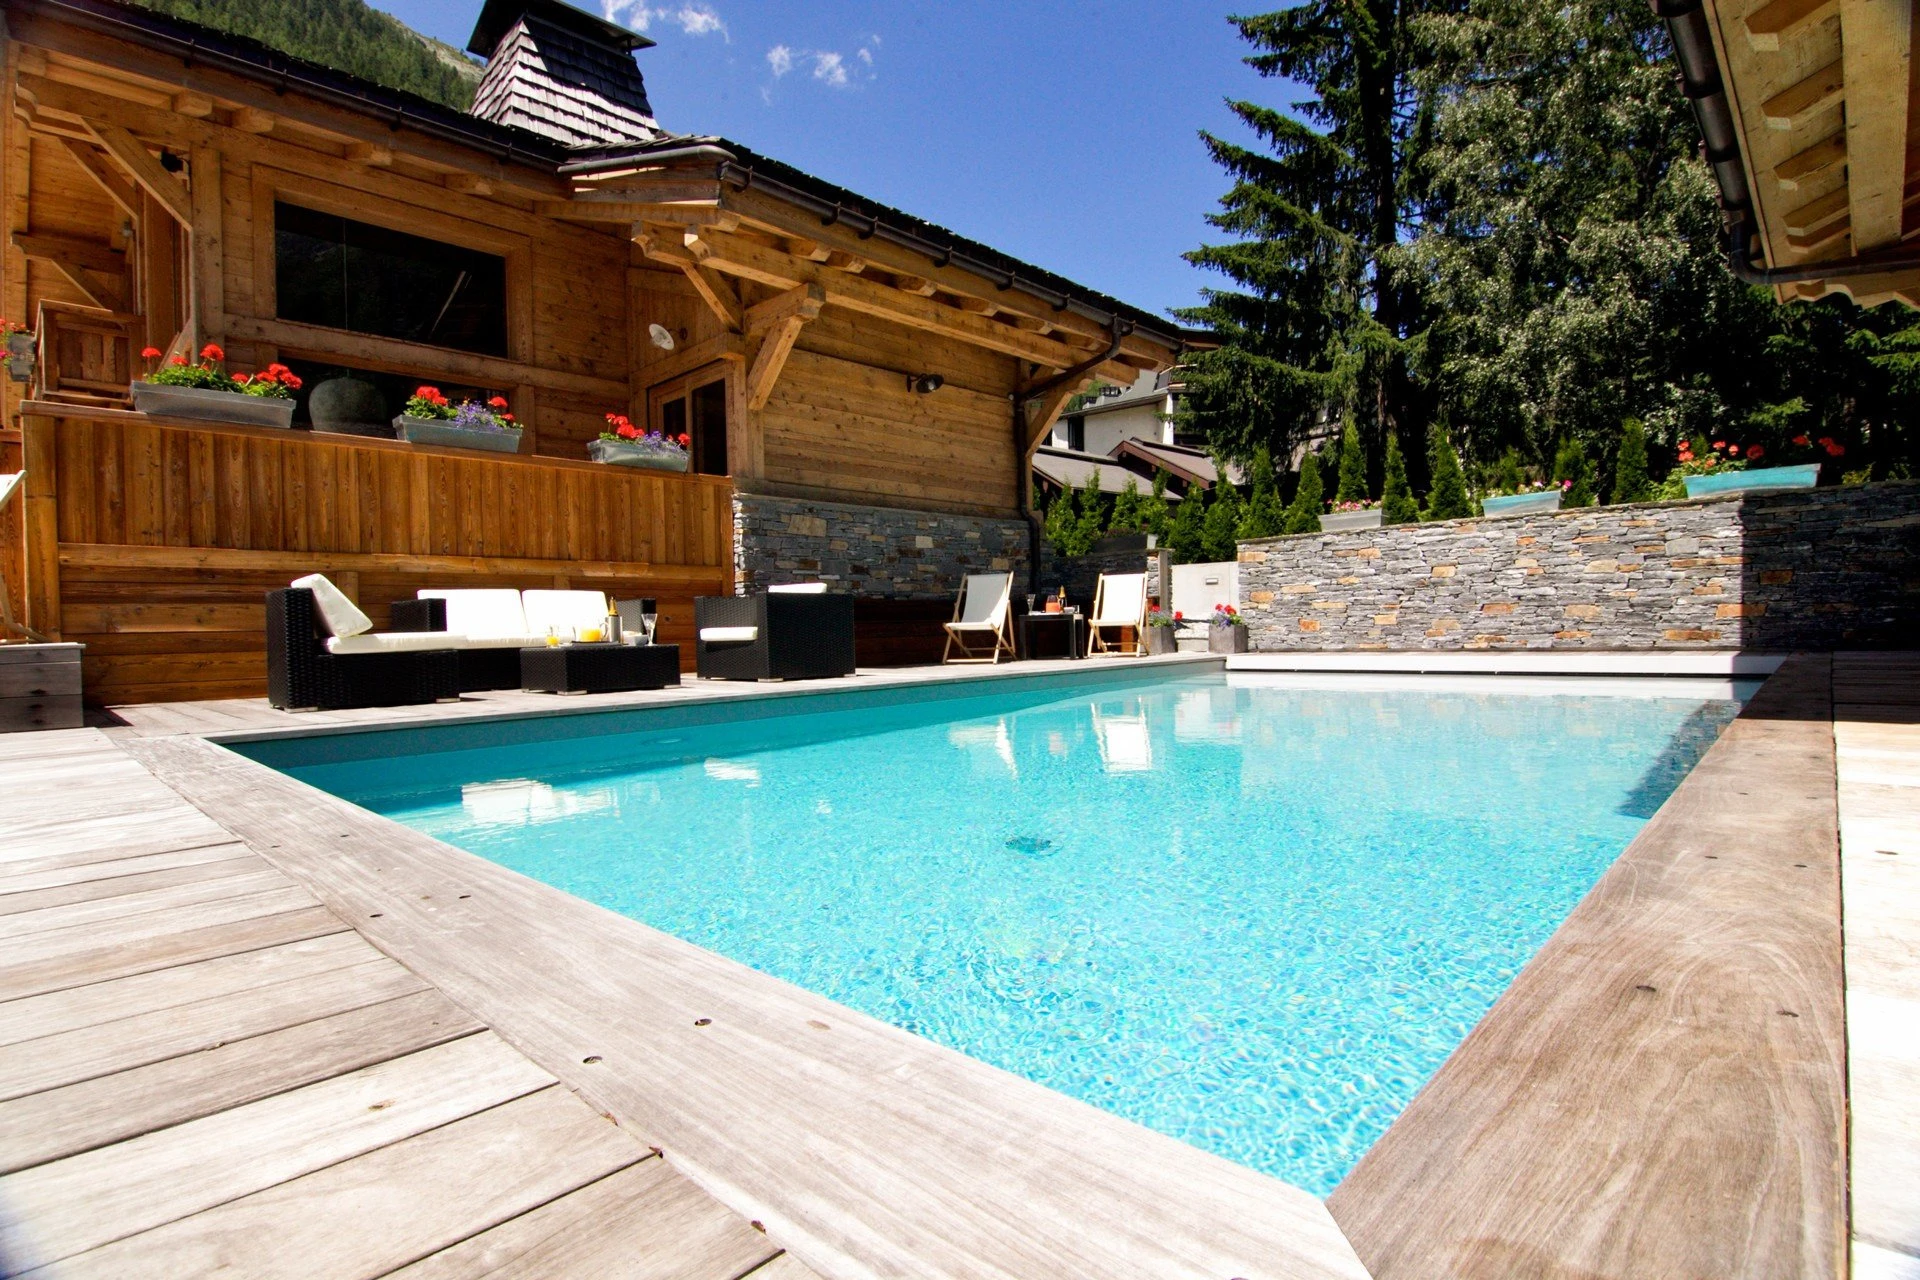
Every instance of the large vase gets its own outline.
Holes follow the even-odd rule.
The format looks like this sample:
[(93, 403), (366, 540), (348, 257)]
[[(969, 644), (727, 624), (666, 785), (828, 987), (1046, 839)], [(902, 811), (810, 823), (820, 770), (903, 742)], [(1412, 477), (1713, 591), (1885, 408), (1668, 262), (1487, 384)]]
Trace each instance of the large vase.
[(1557, 488), (1529, 493), (1486, 497), (1482, 501), (1483, 515), (1487, 518), (1507, 518), (1556, 512), (1561, 506), (1562, 491)]
[(1684, 477), (1688, 498), (1721, 497), (1751, 492), (1814, 488), (1817, 483), (1820, 463), (1803, 464)]
[(392, 420), (398, 438), (409, 443), (505, 453), (518, 453), (522, 432), (517, 428), (495, 429), (459, 426), (449, 420), (426, 419), (402, 415)]
[(280, 428), (290, 428), (295, 406), (293, 399), (135, 381), (130, 386), (136, 411), (153, 415)]

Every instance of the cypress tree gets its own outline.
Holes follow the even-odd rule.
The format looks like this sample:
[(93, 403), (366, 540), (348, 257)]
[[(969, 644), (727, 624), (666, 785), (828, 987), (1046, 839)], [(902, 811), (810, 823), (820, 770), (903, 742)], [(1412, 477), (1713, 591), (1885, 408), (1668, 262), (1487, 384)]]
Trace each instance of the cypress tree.
[(1284, 526), (1285, 510), (1279, 495), (1278, 481), (1269, 451), (1264, 445), (1256, 449), (1249, 471), (1249, 494), (1241, 515), (1238, 536), (1242, 541), (1280, 535)]
[(1163, 468), (1157, 468), (1154, 476), (1150, 494), (1142, 500), (1142, 527), (1146, 532), (1155, 535), (1163, 544), (1168, 537), (1172, 518), (1169, 504), (1165, 496), (1166, 487), (1171, 475)]
[(1204, 560), (1204, 545), (1205, 491), (1197, 487), (1190, 487), (1179, 502), (1167, 535), (1167, 545), (1175, 561), (1179, 563), (1196, 563)]
[(1420, 518), (1419, 509), (1408, 480), (1404, 457), (1400, 449), (1396, 433), (1389, 433), (1384, 467), (1383, 505), (1382, 524), (1399, 524), (1417, 522)]
[(1290, 535), (1320, 532), (1320, 517), (1324, 503), (1319, 461), (1315, 455), (1308, 453), (1302, 459), (1299, 478), (1294, 497), (1286, 512), (1283, 532)]
[(1202, 528), (1203, 550), (1207, 560), (1213, 562), (1238, 560), (1237, 540), (1243, 507), (1236, 489), (1226, 478), (1223, 469), (1221, 477), (1215, 488), (1216, 497), (1208, 506)]
[(1357, 426), (1350, 418), (1343, 429), (1339, 462), (1338, 483), (1335, 499), (1337, 503), (1368, 501), (1370, 495), (1366, 472), (1366, 461)]
[(1648, 460), (1645, 428), (1637, 418), (1623, 420), (1621, 441), (1616, 455), (1614, 484), (1610, 500), (1612, 504), (1643, 503), (1652, 499), (1653, 490), (1648, 470)]
[(1431, 521), (1465, 518), (1474, 515), (1473, 505), (1468, 495), (1460, 461), (1443, 427), (1436, 423), (1429, 431), (1429, 460), (1432, 479), (1425, 519)]
[(1079, 511), (1073, 541), (1076, 555), (1088, 554), (1108, 527), (1106, 505), (1102, 493), (1100, 473), (1095, 471), (1090, 473), (1078, 496)]
[(1047, 507), (1043, 531), (1054, 552), (1062, 557), (1078, 554), (1075, 548), (1078, 520), (1074, 490), (1067, 486), (1057, 494)]
[(1108, 525), (1109, 530), (1116, 532), (1127, 532), (1140, 530), (1143, 526), (1145, 503), (1135, 480), (1130, 474), (1123, 484), (1123, 488), (1115, 501)]
[(1595, 484), (1592, 466), (1584, 449), (1577, 437), (1569, 437), (1561, 443), (1556, 453), (1554, 469), (1554, 481), (1566, 485), (1561, 503), (1563, 508), (1575, 508), (1593, 505)]

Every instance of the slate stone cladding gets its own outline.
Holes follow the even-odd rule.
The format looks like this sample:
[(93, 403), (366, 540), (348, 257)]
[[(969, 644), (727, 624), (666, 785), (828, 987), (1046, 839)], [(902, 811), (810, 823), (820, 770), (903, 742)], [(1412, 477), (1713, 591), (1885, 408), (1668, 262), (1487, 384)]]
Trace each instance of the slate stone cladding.
[(1466, 520), (1241, 543), (1240, 594), (1255, 650), (1476, 649), (1815, 649), (1911, 646), (1920, 640), (1920, 482), (1893, 482), (1719, 500), (1593, 508), (1508, 520)]
[(734, 546), (736, 590), (742, 593), (778, 582), (824, 580), (835, 590), (867, 597), (906, 599), (952, 598), (964, 574), (996, 570), (1016, 572), (1015, 593), (1025, 593), (1029, 526), (1020, 519), (996, 518), (737, 493), (734, 498)]

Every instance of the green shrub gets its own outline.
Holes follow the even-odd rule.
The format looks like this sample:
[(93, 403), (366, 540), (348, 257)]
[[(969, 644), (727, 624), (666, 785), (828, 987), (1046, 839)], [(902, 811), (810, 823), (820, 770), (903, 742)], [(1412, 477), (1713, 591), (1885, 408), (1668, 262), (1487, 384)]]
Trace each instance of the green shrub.
[(1249, 493), (1240, 518), (1238, 536), (1242, 541), (1277, 536), (1283, 531), (1285, 520), (1285, 507), (1280, 498), (1278, 484), (1269, 449), (1264, 445), (1256, 449), (1249, 473)]
[(1179, 501), (1168, 530), (1166, 544), (1174, 560), (1180, 563), (1195, 563), (1204, 560), (1204, 543), (1205, 491), (1195, 486), (1189, 488), (1185, 496)]
[(1474, 506), (1467, 492), (1465, 479), (1458, 456), (1442, 427), (1436, 423), (1429, 432), (1429, 452), (1432, 483), (1424, 519), (1430, 521), (1466, 518), (1474, 515)]
[(1136, 531), (1143, 528), (1145, 501), (1138, 488), (1136, 480), (1130, 475), (1123, 483), (1123, 488), (1114, 503), (1108, 526), (1109, 530), (1116, 532)]
[(1237, 540), (1243, 507), (1236, 489), (1227, 479), (1223, 467), (1215, 489), (1216, 496), (1208, 508), (1203, 523), (1203, 551), (1207, 561), (1230, 561), (1238, 558)]
[(1365, 456), (1356, 424), (1350, 418), (1343, 429), (1339, 460), (1338, 483), (1334, 500), (1338, 503), (1365, 503), (1371, 498), (1367, 481)]
[(1615, 462), (1614, 479), (1610, 502), (1614, 504), (1638, 503), (1653, 500), (1653, 488), (1649, 473), (1646, 435), (1644, 426), (1637, 418), (1623, 420), (1621, 439)]
[(1320, 517), (1324, 504), (1319, 460), (1313, 453), (1307, 453), (1302, 460), (1298, 482), (1293, 500), (1286, 510), (1283, 531), (1286, 535), (1320, 532)]
[(1595, 500), (1595, 486), (1593, 468), (1584, 448), (1577, 438), (1569, 437), (1561, 443), (1556, 453), (1553, 480), (1563, 486), (1562, 508), (1575, 508), (1591, 506)]
[(1525, 483), (1521, 457), (1517, 449), (1509, 448), (1502, 456), (1491, 475), (1491, 487), (1495, 493), (1505, 495), (1518, 494)]
[(1399, 524), (1417, 522), (1419, 518), (1419, 509), (1408, 481), (1404, 459), (1395, 433), (1389, 431), (1384, 468), (1383, 509), (1382, 524)]

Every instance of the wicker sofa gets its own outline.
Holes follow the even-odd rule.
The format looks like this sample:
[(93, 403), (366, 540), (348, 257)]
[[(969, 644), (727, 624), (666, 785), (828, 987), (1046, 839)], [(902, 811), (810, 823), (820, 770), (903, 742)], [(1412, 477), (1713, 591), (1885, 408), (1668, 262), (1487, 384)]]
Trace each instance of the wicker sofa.
[(823, 584), (799, 584), (752, 595), (697, 598), (695, 604), (697, 637), (696, 668), (700, 678), (738, 680), (827, 678), (852, 674), (855, 667), (854, 597), (826, 593)]
[(446, 646), (446, 638), (381, 633), (330, 624), (312, 586), (294, 586), (266, 594), (269, 704), (284, 710), (332, 709), (419, 704), (456, 698), (460, 695), (458, 652)]
[(459, 650), (459, 684), (462, 692), (521, 688), (520, 649), (546, 645), (549, 628), (569, 639), (578, 631), (602, 626), (609, 610), (606, 597), (599, 591), (517, 590), (509, 588), (422, 589), (412, 601), (396, 601), (391, 608), (395, 631), (450, 633), (449, 647)]

